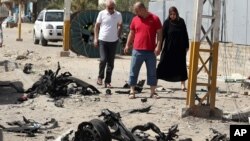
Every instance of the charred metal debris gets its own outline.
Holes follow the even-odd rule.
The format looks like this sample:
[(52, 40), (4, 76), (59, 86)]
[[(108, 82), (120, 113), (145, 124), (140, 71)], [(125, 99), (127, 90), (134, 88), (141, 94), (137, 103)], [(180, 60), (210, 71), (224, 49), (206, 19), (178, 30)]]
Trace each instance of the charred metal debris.
[(152, 105), (149, 106), (144, 108), (142, 108), (134, 109), (129, 111), (128, 113), (137, 113), (135, 112), (144, 113), (148, 113), (151, 109)]
[(53, 98), (63, 96), (69, 96), (70, 94), (74, 94), (79, 93), (83, 95), (89, 95), (96, 94), (100, 94), (100, 92), (97, 88), (92, 85), (85, 82), (77, 78), (71, 76), (73, 75), (69, 72), (65, 72), (59, 75), (59, 72), (61, 68), (59, 62), (58, 63), (58, 67), (55, 73), (51, 70), (45, 70), (44, 74), (38, 81), (33, 84), (31, 88), (30, 88), (25, 92), (34, 97), (36, 97), (33, 95), (38, 94), (49, 94), (49, 96)]
[(58, 122), (54, 119), (53, 118), (49, 121), (44, 123), (40, 123), (30, 119), (23, 117), (23, 121), (19, 121), (7, 122), (7, 124), (11, 127), (7, 127), (0, 125), (0, 129), (1, 127), (3, 131), (10, 132), (21, 133), (25, 133), (28, 135), (26, 136), (32, 137), (36, 136), (36, 133), (43, 133), (43, 131), (53, 129), (58, 127)]
[(216, 130), (212, 128), (210, 128), (210, 129), (214, 135), (213, 136), (211, 139), (206, 139), (206, 141), (230, 141), (229, 136), (228, 138), (226, 134), (223, 134)]
[[(135, 90), (137, 93), (141, 93), (143, 89), (144, 83), (145, 85), (145, 80), (140, 80), (135, 87)], [(122, 94), (130, 94), (130, 90), (117, 90), (119, 91), (115, 91), (115, 93)], [(130, 88), (130, 85), (126, 82), (123, 87), (123, 88), (127, 89)]]
[(26, 63), (24, 67), (23, 71), (25, 74), (29, 74), (32, 73), (32, 68), (33, 64), (29, 63)]
[(178, 129), (178, 125), (175, 125), (170, 128), (169, 129), (167, 133), (161, 131), (154, 123), (150, 122), (144, 125), (138, 125), (134, 127), (130, 130), (122, 123), (120, 114), (119, 113), (115, 113), (107, 109), (103, 109), (99, 117), (103, 117), (103, 120), (95, 119), (92, 120), (88, 122), (83, 122), (79, 124), (78, 129), (75, 133), (75, 137), (74, 137), (73, 141), (111, 141), (112, 139), (120, 141), (154, 141), (150, 139), (149, 140), (149, 135), (145, 133), (145, 131), (150, 130), (151, 130), (157, 134), (155, 137), (155, 141), (172, 141), (177, 138), (178, 138), (177, 132), (179, 131)]
[[(127, 128), (122, 122), (120, 113), (116, 113), (107, 109), (103, 109), (98, 117), (102, 117), (102, 119), (93, 119), (87, 122), (83, 122), (78, 125), (77, 131), (73, 131), (71, 130), (67, 132), (63, 135), (59, 137), (56, 141), (110, 141), (114, 140), (121, 141), (192, 141), (192, 138), (184, 138), (180, 139), (177, 133), (179, 132), (177, 124), (170, 127), (167, 132), (161, 131), (159, 127), (153, 123), (149, 122), (143, 125), (137, 125), (130, 129)], [(226, 134), (223, 134), (218, 131), (214, 129), (210, 128), (212, 132), (213, 136), (211, 136), (205, 141), (230, 141)], [(152, 130), (156, 135), (153, 137), (145, 131)], [(73, 135), (70, 137), (68, 136)]]
[(241, 82), (241, 87), (245, 88), (246, 89), (250, 89), (250, 75), (247, 79), (243, 80), (242, 84)]

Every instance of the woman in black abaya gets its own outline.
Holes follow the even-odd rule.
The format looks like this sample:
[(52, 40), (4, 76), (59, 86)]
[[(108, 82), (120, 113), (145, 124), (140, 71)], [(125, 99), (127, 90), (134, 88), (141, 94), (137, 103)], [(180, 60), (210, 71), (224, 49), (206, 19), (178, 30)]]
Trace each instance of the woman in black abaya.
[(168, 18), (164, 21), (163, 28), (163, 47), (160, 59), (160, 61), (157, 68), (157, 78), (160, 79), (167, 81), (173, 82), (177, 82), (181, 81), (181, 90), (186, 91), (185, 81), (186, 81), (188, 77), (187, 77), (186, 56), (187, 52), (189, 48), (189, 40), (187, 31), (186, 26), (184, 21), (179, 15), (178, 11), (176, 7), (171, 7), (169, 10), (169, 14)]

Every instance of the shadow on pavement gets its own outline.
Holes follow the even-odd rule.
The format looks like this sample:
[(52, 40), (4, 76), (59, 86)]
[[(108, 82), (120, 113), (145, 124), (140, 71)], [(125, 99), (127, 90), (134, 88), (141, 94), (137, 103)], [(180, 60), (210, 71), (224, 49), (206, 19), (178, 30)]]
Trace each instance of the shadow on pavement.
[(12, 104), (16, 104), (17, 103), (17, 99), (22, 96), (22, 95), (24, 92), (23, 86), (22, 82), (18, 81), (14, 82), (6, 81), (0, 81), (0, 105)]

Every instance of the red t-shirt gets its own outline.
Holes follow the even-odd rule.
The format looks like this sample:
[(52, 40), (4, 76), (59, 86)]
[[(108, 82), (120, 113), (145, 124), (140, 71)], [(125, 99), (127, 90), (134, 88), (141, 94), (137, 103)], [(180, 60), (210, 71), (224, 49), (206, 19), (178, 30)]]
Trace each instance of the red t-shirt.
[(134, 41), (133, 45), (134, 49), (139, 50), (153, 51), (155, 49), (156, 45), (156, 34), (158, 29), (162, 28), (162, 26), (161, 22), (158, 17), (154, 15), (151, 13), (149, 13), (149, 14), (145, 19), (138, 16), (135, 16), (132, 20), (131, 24), (130, 25), (130, 30), (133, 30), (135, 33)]

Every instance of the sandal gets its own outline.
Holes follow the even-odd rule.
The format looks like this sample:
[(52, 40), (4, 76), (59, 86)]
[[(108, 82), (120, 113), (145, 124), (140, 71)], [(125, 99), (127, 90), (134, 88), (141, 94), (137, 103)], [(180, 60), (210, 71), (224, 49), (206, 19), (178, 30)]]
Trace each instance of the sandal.
[(184, 92), (187, 92), (187, 88), (182, 88), (183, 93)]
[(105, 83), (105, 88), (111, 88), (112, 87), (110, 83)]
[(150, 98), (159, 99), (160, 99), (160, 96), (156, 93), (154, 93), (150, 95)]
[(97, 83), (97, 85), (102, 85), (102, 79), (100, 78), (98, 78)]
[(128, 95), (129, 99), (135, 99), (136, 97), (135, 98), (135, 93), (131, 93)]

